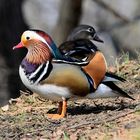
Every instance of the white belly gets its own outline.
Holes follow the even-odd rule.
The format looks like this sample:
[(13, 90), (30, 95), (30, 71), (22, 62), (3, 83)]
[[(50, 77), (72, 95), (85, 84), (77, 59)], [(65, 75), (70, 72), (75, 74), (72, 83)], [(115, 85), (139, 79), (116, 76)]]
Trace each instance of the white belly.
[[(80, 97), (77, 98), (77, 96), (72, 96), (72, 94), (70, 92), (69, 88), (65, 87), (57, 86), (53, 84), (47, 84), (43, 85), (35, 83), (36, 84), (31, 83), (27, 78), (25, 74), (23, 69), (20, 66), (19, 71), (20, 77), (24, 85), (29, 89), (34, 92), (39, 94), (44, 97), (55, 101), (61, 101), (63, 99), (73, 98), (77, 99)], [(102, 98), (117, 97), (121, 95), (117, 94), (110, 89), (110, 88), (103, 84), (100, 84), (97, 90), (93, 93), (89, 93), (85, 98), (93, 99), (98, 98)]]
[(44, 97), (55, 101), (60, 101), (64, 98), (67, 99), (65, 98), (70, 98), (71, 96), (69, 89), (65, 87), (57, 86), (52, 84), (48, 84), (42, 85), (34, 83), (36, 84), (34, 84), (29, 81), (26, 76), (22, 67), (20, 67), (19, 70), (20, 77), (23, 83), (27, 88), (36, 93), (39, 94)]
[(119, 97), (120, 95), (116, 93), (110, 88), (103, 84), (100, 84), (95, 92), (93, 93), (88, 94), (86, 97), (91, 99), (102, 98), (108, 98)]

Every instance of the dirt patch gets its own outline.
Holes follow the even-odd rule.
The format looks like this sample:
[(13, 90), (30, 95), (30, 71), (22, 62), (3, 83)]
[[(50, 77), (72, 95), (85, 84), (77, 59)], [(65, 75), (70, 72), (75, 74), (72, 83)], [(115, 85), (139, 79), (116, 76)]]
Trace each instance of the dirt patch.
[(0, 112), (0, 139), (14, 139), (18, 140), (33, 139), (49, 139), (56, 140), (61, 139), (70, 140), (68, 139), (75, 140), (79, 139), (90, 140), (101, 140), (124, 139), (131, 140), (135, 139), (140, 138), (140, 95), (140, 64), (136, 61), (130, 61), (124, 63), (114, 70), (120, 75), (127, 78), (127, 82), (119, 85), (133, 97), (137, 100), (134, 101), (129, 99), (123, 98), (106, 99), (90, 100), (80, 100), (73, 102), (69, 100), (68, 105), (67, 117), (61, 120), (56, 121), (48, 119), (46, 114), (49, 112), (55, 112), (58, 104), (44, 99), (36, 95), (31, 95), (22, 93), (21, 97), (10, 105), (10, 109), (4, 113), (1, 109)]

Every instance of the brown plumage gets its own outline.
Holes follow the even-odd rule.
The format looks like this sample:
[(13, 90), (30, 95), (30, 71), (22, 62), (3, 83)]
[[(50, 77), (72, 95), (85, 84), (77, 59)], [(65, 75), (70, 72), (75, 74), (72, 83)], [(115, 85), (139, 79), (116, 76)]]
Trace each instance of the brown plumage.
[(90, 63), (86, 66), (83, 67), (83, 68), (86, 72), (87, 73), (90, 75), (94, 82), (94, 88), (96, 89), (102, 80), (104, 79), (106, 71), (107, 71), (107, 66), (106, 61), (102, 53), (98, 51), (97, 51), (93, 58), (91, 59)]
[(32, 45), (28, 50), (28, 52), (26, 56), (27, 60), (31, 63), (41, 64), (46, 62), (46, 61), (51, 59), (51, 55), (50, 51), (48, 47), (47, 48), (45, 43), (44, 45), (44, 43), (40, 41), (35, 41), (37, 42), (30, 40), (30, 42), (28, 42)]
[(53, 67), (53, 71), (52, 71), (50, 76), (48, 78), (41, 82), (41, 84), (54, 84), (58, 86), (70, 87), (69, 88), (70, 90), (73, 95), (84, 97), (85, 96), (90, 92), (89, 89), (89, 85), (86, 77), (83, 71), (80, 71), (79, 68), (78, 68), (73, 65), (74, 66), (67, 64), (55, 64), (54, 62)]

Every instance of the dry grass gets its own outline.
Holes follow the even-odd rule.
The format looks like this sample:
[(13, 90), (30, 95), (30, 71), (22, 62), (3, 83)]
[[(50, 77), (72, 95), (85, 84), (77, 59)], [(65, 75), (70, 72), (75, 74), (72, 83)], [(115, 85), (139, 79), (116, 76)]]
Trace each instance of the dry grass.
[[(138, 60), (133, 61), (128, 59), (128, 56), (125, 56), (125, 59), (121, 60), (123, 58), (116, 60), (116, 67), (112, 69), (115, 70), (118, 74), (127, 79), (126, 83), (119, 85), (122, 87), (136, 99), (135, 101), (123, 98), (108, 99), (90, 100), (79, 100), (75, 102), (68, 102), (68, 109), (67, 118), (57, 121), (53, 121), (48, 119), (46, 114), (49, 111), (55, 112), (56, 110), (57, 104), (50, 101), (44, 99), (35, 94), (31, 95), (21, 92), (21, 97), (12, 103), (9, 110), (4, 112), (0, 109), (0, 139), (16, 139), (16, 140), (47, 139), (57, 140), (61, 139), (66, 140), (99, 140), (140, 140), (140, 78), (140, 57), (138, 57)], [(96, 102), (97, 106), (94, 104)]]

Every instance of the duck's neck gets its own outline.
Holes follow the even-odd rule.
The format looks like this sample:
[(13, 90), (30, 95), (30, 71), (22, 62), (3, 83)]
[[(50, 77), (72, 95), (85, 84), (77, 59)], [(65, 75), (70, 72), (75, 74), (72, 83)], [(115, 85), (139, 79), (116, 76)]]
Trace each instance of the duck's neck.
[(48, 47), (38, 44), (36, 46), (35, 44), (32, 48), (32, 45), (29, 49), (28, 47), (28, 52), (26, 56), (23, 60), (21, 64), (21, 65), (24, 69), (27, 74), (31, 74), (33, 72), (42, 64), (46, 63), (46, 62), (51, 60), (52, 58), (51, 52), (50, 51)]
[(29, 81), (33, 84), (34, 83), (38, 83), (42, 81), (47, 78), (50, 74), (52, 70), (53, 66), (52, 68), (52, 63), (49, 61), (48, 61), (45, 63), (38, 65), (40, 64), (33, 64), (27, 61), (27, 59), (23, 59), (23, 62), (22, 60), (21, 66), (24, 71), (24, 73)]
[(46, 62), (52, 59), (52, 56), (50, 51), (48, 47), (41, 45), (36, 45), (34, 46), (29, 48), (28, 51), (28, 52), (25, 58), (29, 63), (34, 64), (38, 64), (38, 65)]
[(21, 66), (24, 70), (26, 74), (30, 74), (34, 72), (39, 66), (39, 64), (34, 63), (30, 63), (26, 58), (26, 56), (22, 61)]

